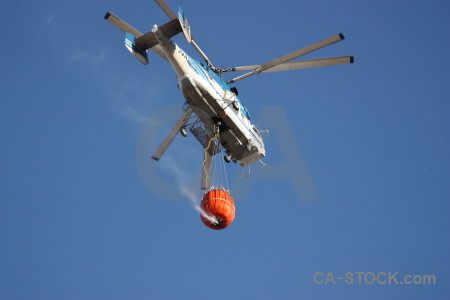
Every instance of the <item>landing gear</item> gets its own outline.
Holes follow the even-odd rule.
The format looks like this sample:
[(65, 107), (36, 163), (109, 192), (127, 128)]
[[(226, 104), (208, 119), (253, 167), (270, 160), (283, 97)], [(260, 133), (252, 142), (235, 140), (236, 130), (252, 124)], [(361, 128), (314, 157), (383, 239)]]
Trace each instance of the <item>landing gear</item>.
[(231, 156), (232, 155), (226, 155), (225, 154), (224, 159), (226, 163), (230, 163), (232, 159)]
[(181, 127), (180, 130), (181, 135), (184, 137), (186, 137), (188, 135), (186, 127)]
[(239, 103), (236, 99), (235, 101), (233, 101), (232, 105), (235, 110), (238, 111), (239, 111), (240, 107)]

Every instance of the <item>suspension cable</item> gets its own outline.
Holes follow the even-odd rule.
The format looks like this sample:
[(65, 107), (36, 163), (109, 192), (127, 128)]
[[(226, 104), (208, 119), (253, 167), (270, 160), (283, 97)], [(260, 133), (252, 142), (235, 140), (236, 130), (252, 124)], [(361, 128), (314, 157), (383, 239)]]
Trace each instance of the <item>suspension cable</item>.
[[(219, 139), (219, 126), (214, 124), (214, 134), (209, 140), (207, 146), (204, 150), (205, 151), (203, 163), (203, 169), (206, 176), (206, 180), (209, 184), (209, 190), (221, 188), (229, 193), (229, 185), (228, 178), (226, 170), (225, 161), (219, 162), (220, 158), (217, 154), (222, 152), (221, 145)], [(208, 171), (206, 165), (206, 160), (207, 156), (212, 153), (211, 158), (210, 170)], [(210, 153), (205, 152), (209, 150)]]

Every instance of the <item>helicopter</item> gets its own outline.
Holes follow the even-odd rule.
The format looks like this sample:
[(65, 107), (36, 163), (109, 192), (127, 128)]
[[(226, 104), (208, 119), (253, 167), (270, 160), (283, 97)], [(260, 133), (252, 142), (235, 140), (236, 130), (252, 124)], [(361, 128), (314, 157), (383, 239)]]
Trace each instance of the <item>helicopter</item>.
[[(152, 51), (165, 60), (169, 62), (177, 76), (177, 85), (185, 99), (182, 113), (173, 127), (152, 156), (153, 160), (159, 160), (179, 132), (184, 136), (188, 136), (188, 129), (202, 145), (205, 150), (202, 172), (201, 188), (206, 191), (209, 186), (209, 181), (213, 156), (224, 150), (224, 158), (227, 163), (231, 162), (238, 163), (243, 167), (260, 160), (266, 156), (264, 142), (259, 130), (251, 121), (249, 112), (242, 102), (238, 95), (238, 90), (232, 84), (254, 75), (262, 73), (354, 63), (354, 56), (347, 56), (298, 61), (291, 61), (297, 58), (345, 39), (342, 33), (336, 35), (262, 64), (227, 68), (216, 68), (194, 40), (189, 24), (180, 6), (176, 15), (164, 0), (154, 0), (171, 20), (162, 26), (154, 25), (151, 31), (143, 34), (111, 12), (107, 12), (104, 18), (125, 33), (125, 46), (131, 54), (144, 65), (149, 65), (148, 50)], [(180, 33), (184, 35), (187, 43), (193, 46), (204, 62), (200, 62), (194, 59), (170, 39)], [(247, 71), (246, 73), (226, 81), (221, 75), (226, 72), (236, 72)], [(214, 138), (218, 141), (220, 148), (211, 146), (211, 142)]]

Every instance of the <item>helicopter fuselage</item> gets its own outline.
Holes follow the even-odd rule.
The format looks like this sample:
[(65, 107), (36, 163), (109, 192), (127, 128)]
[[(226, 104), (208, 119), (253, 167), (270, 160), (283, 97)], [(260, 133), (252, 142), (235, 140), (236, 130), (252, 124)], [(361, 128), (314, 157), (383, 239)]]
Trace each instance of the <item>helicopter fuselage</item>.
[(259, 131), (251, 122), (249, 113), (236, 94), (236, 90), (229, 87), (220, 76), (215, 73), (211, 68), (195, 60), (188, 55), (176, 44), (155, 27), (155, 33), (162, 51), (176, 73), (178, 82), (178, 86), (184, 97), (187, 104), (201, 121), (208, 132), (209, 136), (214, 136), (216, 132), (222, 146), (234, 162), (239, 162), (243, 167), (265, 157), (265, 150), (264, 143)]

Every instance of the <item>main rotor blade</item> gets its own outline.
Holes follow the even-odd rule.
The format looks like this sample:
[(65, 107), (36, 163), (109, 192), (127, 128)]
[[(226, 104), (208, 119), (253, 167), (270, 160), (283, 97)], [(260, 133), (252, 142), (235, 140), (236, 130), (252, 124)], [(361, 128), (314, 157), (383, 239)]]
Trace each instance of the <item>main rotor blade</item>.
[(236, 67), (229, 69), (232, 71), (240, 71), (255, 70), (261, 67), (261, 65), (253, 65), (251, 66), (244, 66)]
[(196, 42), (192, 40), (191, 43), (191, 44), (194, 48), (199, 54), (208, 64), (209, 66), (213, 66), (212, 65), (210, 61), (206, 55), (200, 48), (196, 43)]
[(302, 61), (288, 62), (275, 66), (264, 71), (262, 71), (263, 73), (270, 72), (283, 71), (299, 69), (329, 66), (343, 64), (348, 64), (353, 63), (354, 59), (353, 56), (346, 56), (342, 57), (339, 57), (320, 59)]
[(176, 14), (174, 12), (167, 4), (164, 0), (155, 0), (155, 1), (166, 14), (170, 19), (176, 19), (178, 18)]
[(261, 65), (255, 70), (235, 78), (229, 81), (229, 83), (232, 83), (262, 72), (266, 70), (296, 58), (307, 54), (325, 47), (345, 39), (342, 33), (341, 33), (306, 47), (295, 51), (283, 56), (268, 62)]
[(152, 159), (157, 160), (161, 159), (160, 158), (164, 153), (172, 142), (178, 133), (181, 128), (185, 125), (192, 113), (192, 109), (188, 108), (180, 117), (176, 123), (167, 136), (163, 141), (159, 147), (152, 156)]
[(345, 39), (342, 33), (329, 38), (316, 43), (283, 56), (261, 65), (261, 71), (263, 71), (282, 63), (289, 61), (296, 58), (307, 54)]
[(111, 12), (107, 12), (104, 18), (104, 19), (108, 21), (124, 32), (128, 32), (137, 37), (143, 36), (142, 35), (142, 33), (127, 23)]

